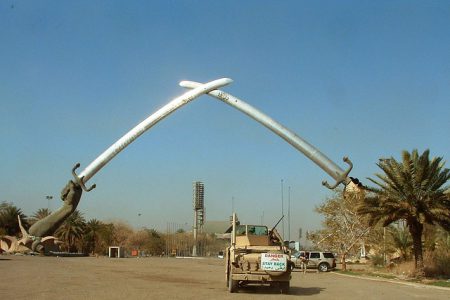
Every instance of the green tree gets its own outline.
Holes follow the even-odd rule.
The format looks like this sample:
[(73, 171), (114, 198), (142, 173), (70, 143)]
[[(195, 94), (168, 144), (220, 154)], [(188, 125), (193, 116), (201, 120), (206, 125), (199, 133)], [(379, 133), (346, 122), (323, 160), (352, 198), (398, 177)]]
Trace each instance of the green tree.
[(388, 231), (390, 235), (393, 247), (398, 251), (399, 251), (401, 261), (402, 260), (408, 260), (410, 255), (410, 250), (413, 243), (410, 232), (409, 231), (407, 227), (403, 225), (395, 226), (390, 225), (389, 227), (389, 231)]
[(102, 227), (99, 233), (99, 239), (97, 243), (97, 249), (98, 249), (97, 253), (100, 253), (106, 255), (108, 254), (108, 250), (109, 246), (113, 246), (114, 244), (114, 231), (115, 229), (114, 224), (110, 223), (103, 223)]
[(148, 236), (148, 241), (145, 247), (148, 252), (152, 255), (160, 255), (164, 252), (165, 246), (165, 242), (159, 233), (154, 229), (150, 229), (146, 228), (145, 230)]
[(84, 234), (82, 238), (83, 242), (83, 252), (93, 254), (108, 255), (108, 247), (116, 245), (114, 241), (114, 234), (115, 228), (112, 223), (105, 223), (96, 219), (92, 219), (87, 222)]
[(64, 242), (66, 250), (70, 252), (74, 252), (81, 251), (82, 247), (82, 238), (85, 231), (86, 223), (82, 213), (77, 210), (75, 210), (64, 222), (61, 226), (56, 232), (55, 234), (60, 240)]
[(0, 234), (3, 234), (13, 236), (17, 236), (20, 231), (18, 220), (18, 216), (20, 217), (22, 224), (25, 228), (28, 227), (27, 217), (22, 211), (21, 209), (16, 207), (12, 203), (2, 202), (0, 205)]
[(36, 222), (46, 217), (51, 214), (51, 211), (47, 208), (40, 208), (29, 218), (29, 222), (31, 226), (32, 225)]
[(450, 202), (448, 197), (445, 193), (448, 188), (446, 184), (450, 177), (450, 170), (444, 168), (444, 163), (442, 157), (429, 159), (429, 150), (424, 151), (420, 156), (416, 149), (411, 152), (402, 151), (402, 162), (398, 161), (392, 157), (387, 159), (380, 159), (377, 165), (385, 174), (374, 174), (378, 179), (369, 179), (377, 186), (368, 188), (372, 193), (366, 197), (364, 204), (360, 206), (359, 212), (368, 215), (370, 219), (370, 224), (381, 222), (384, 227), (398, 220), (405, 220), (413, 241), (416, 276), (424, 276), (424, 268), (422, 242), (422, 236), (424, 224), (439, 224), (448, 231), (450, 227)]
[(90, 253), (92, 254), (102, 252), (99, 246), (100, 246), (100, 242), (102, 237), (102, 232), (105, 228), (105, 224), (104, 224), (100, 221), (96, 219), (90, 219), (86, 224), (83, 238), (84, 242), (85, 250), (86, 253)]

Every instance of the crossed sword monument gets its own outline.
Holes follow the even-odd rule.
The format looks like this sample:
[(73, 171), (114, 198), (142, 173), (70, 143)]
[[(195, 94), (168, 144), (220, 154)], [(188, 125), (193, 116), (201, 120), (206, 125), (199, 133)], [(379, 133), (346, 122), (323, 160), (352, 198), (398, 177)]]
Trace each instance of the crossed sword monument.
[(314, 162), (336, 181), (332, 186), (325, 181), (321, 183), (332, 190), (341, 184), (345, 185), (360, 186), (359, 180), (348, 176), (353, 166), (351, 162), (346, 156), (342, 159), (350, 166), (345, 171), (327, 157), (316, 148), (287, 128), (249, 104), (218, 89), (234, 82), (228, 78), (222, 78), (204, 84), (191, 81), (181, 81), (179, 85), (191, 90), (174, 99), (151, 115), (128, 132), (90, 163), (81, 173), (77, 174), (76, 170), (81, 166), (78, 162), (72, 170), (73, 179), (62, 189), (61, 196), (64, 205), (48, 216), (35, 223), (30, 227), (28, 232), (20, 225), (23, 237), (19, 242), (34, 251), (43, 252), (42, 240), (54, 233), (59, 227), (76, 209), (83, 191), (88, 192), (95, 188), (95, 184), (89, 187), (85, 187), (88, 181), (119, 153), (140, 136), (156, 124), (178, 109), (202, 95), (207, 94), (237, 109), (258, 122), (279, 136)]

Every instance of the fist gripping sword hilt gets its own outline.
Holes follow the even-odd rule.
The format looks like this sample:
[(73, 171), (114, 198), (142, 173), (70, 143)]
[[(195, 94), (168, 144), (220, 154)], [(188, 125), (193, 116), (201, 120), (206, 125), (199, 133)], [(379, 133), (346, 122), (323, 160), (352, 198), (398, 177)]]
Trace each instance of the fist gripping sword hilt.
[(336, 183), (332, 186), (330, 186), (326, 180), (321, 182), (323, 185), (330, 189), (335, 189), (338, 185), (342, 183), (346, 183), (348, 179), (347, 179), (349, 174), (353, 167), (353, 164), (348, 157), (343, 157), (343, 161), (349, 165), (349, 168), (337, 178)]
[(83, 180), (84, 178), (84, 176), (80, 177), (76, 174), (75, 170), (80, 167), (80, 163), (77, 163), (72, 169), (72, 174), (77, 184), (79, 184), (84, 191), (88, 192), (92, 190), (96, 187), (96, 184), (94, 184), (89, 188), (86, 187)]

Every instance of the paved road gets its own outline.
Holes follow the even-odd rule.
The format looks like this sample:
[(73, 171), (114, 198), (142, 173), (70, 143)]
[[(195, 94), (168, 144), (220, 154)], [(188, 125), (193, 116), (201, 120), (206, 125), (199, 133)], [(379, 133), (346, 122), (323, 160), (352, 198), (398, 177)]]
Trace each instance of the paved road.
[(438, 288), (416, 284), (409, 284), (407, 285), (381, 279), (369, 278), (368, 279), (350, 276), (344, 276), (332, 272), (328, 273), (315, 273), (311, 271), (306, 274), (295, 272), (291, 285), (299, 288), (294, 288), (293, 293), (300, 295), (311, 295), (310, 299), (357, 299), (362, 300), (377, 299), (434, 299), (450, 299), (450, 289), (446, 289)]
[(0, 299), (144, 299), (292, 299), (299, 296), (303, 299), (347, 299), (351, 300), (390, 299), (396, 300), (409, 299), (450, 299), (450, 289), (440, 289), (402, 285), (388, 282), (368, 280), (343, 276), (332, 273), (318, 273), (310, 271), (306, 274), (293, 272), (290, 295), (281, 295), (276, 291), (267, 287), (258, 288), (254, 287), (243, 289), (237, 294), (229, 294), (225, 286), (223, 260), (215, 259), (133, 258), (125, 259), (33, 257), (27, 256), (0, 256)]

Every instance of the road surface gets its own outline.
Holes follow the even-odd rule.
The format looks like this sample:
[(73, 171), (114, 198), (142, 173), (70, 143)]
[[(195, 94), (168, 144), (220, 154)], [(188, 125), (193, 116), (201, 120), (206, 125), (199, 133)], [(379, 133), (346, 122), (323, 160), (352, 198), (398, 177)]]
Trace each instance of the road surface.
[(329, 273), (317, 273), (311, 270), (305, 274), (298, 271), (294, 272), (291, 282), (291, 294), (282, 295), (277, 291), (268, 287), (251, 287), (243, 289), (235, 294), (229, 294), (225, 285), (225, 278), (223, 260), (217, 259), (138, 258), (115, 259), (86, 257), (72, 258), (19, 256), (0, 255), (0, 299), (131, 299), (292, 299), (299, 296), (305, 299), (344, 299), (348, 300), (391, 299), (401, 300), (405, 299), (450, 299), (450, 289), (410, 286), (382, 281), (368, 280)]

